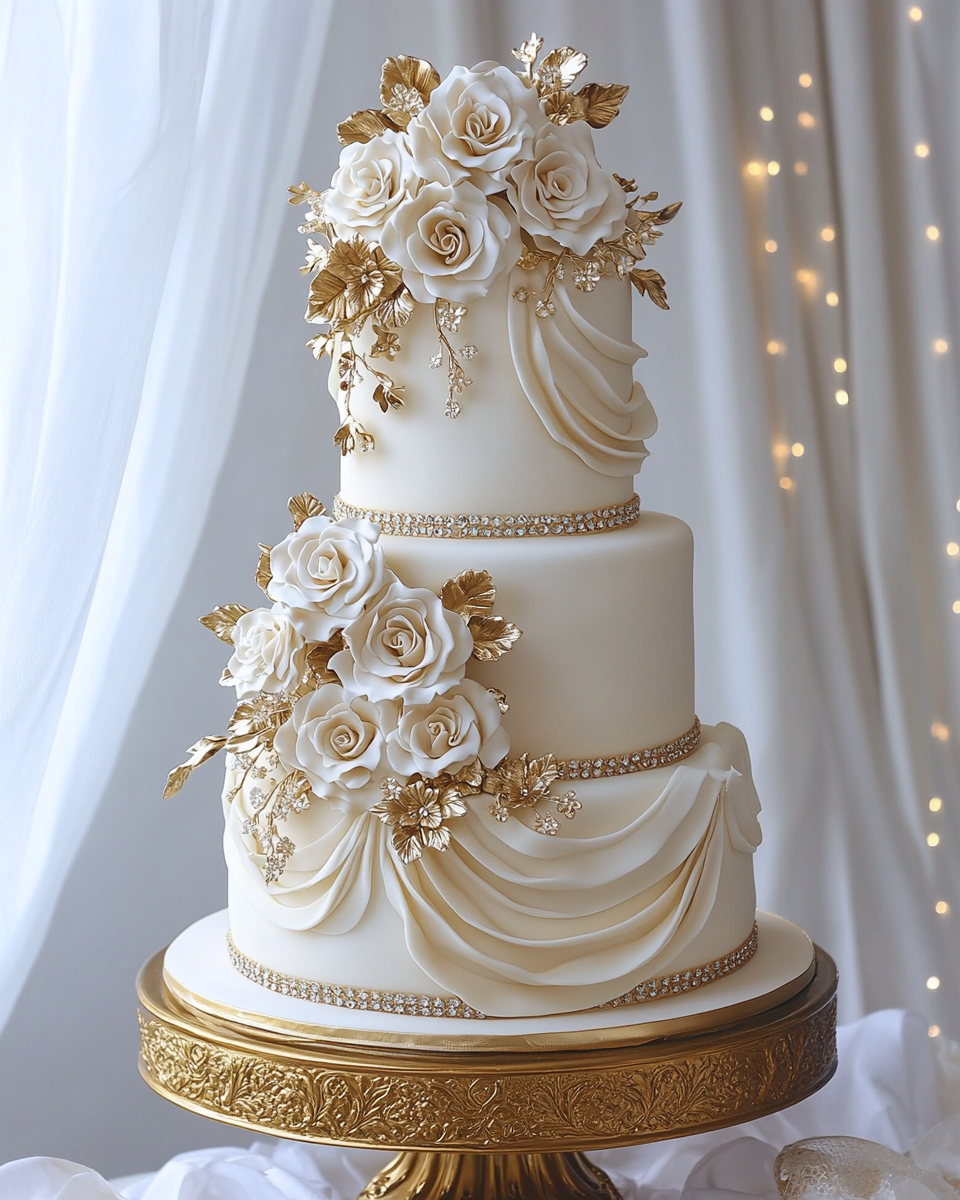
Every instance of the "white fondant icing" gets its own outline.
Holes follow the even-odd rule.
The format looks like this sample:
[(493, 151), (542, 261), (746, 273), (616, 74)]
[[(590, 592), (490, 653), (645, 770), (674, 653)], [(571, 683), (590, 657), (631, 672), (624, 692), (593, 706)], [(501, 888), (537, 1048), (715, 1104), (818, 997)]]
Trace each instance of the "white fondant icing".
[(759, 937), (757, 954), (739, 970), (703, 988), (638, 1005), (535, 1018), (510, 1018), (482, 1021), (477, 1019), (421, 1017), (379, 1011), (327, 1006), (269, 991), (241, 975), (231, 966), (225, 944), (230, 917), (225, 909), (197, 921), (175, 939), (165, 953), (164, 974), (177, 990), (206, 1011), (221, 1015), (226, 1011), (239, 1022), (282, 1030), (292, 1025), (305, 1032), (315, 1026), (318, 1038), (338, 1034), (360, 1041), (386, 1034), (405, 1039), (409, 1045), (427, 1044), (441, 1036), (449, 1047), (463, 1046), (467, 1037), (478, 1048), (528, 1049), (557, 1034), (582, 1035), (584, 1043), (631, 1038), (630, 1027), (671, 1022), (713, 1012), (722, 1023), (724, 1011), (772, 994), (803, 978), (813, 959), (813, 947), (807, 935), (795, 925), (770, 913), (758, 912)]
[[(541, 836), (520, 818), (498, 823), (480, 796), (450, 825), (451, 847), (404, 867), (389, 846), (389, 831), (366, 812), (328, 818), (314, 811), (301, 833), (299, 817), (291, 817), (287, 827), (298, 848), (280, 882), (263, 884), (260, 856), (250, 855), (239, 826), (248, 813), (243, 793), (226, 810), (225, 852), (231, 875), (231, 916), (237, 948), (265, 965), (291, 975), (383, 990), (444, 992), (490, 1015), (544, 1015), (602, 1004), (647, 978), (698, 965), (734, 950), (750, 933), (755, 907), (750, 856), (759, 840), (758, 807), (743, 736), (730, 725), (705, 730), (702, 747), (680, 765), (635, 776), (589, 781), (578, 789), (584, 810), (554, 838)], [(316, 840), (303, 840), (311, 826)]]

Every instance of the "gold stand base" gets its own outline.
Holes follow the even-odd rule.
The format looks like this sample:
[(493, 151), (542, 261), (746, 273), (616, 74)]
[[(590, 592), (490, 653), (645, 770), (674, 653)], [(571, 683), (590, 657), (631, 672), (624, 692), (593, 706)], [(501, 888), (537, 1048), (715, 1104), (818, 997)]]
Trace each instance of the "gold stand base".
[(164, 983), (161, 952), (144, 967), (140, 977), (141, 1074), (154, 1091), (189, 1110), (254, 1131), (312, 1142), (402, 1151), (360, 1194), (366, 1200), (619, 1200), (611, 1181), (581, 1151), (658, 1141), (738, 1124), (791, 1106), (822, 1087), (836, 1070), (836, 967), (828, 955), (817, 949), (813, 977), (794, 996), (748, 1018), (681, 1036), (665, 1031), (640, 1043), (531, 1049), (522, 1043), (495, 1051), (367, 1046), (332, 1037), (307, 1042), (212, 1017), (171, 994)]
[(620, 1200), (619, 1194), (607, 1175), (579, 1152), (548, 1154), (457, 1154), (422, 1152), (406, 1152), (399, 1155), (367, 1185), (357, 1200), (414, 1200), (418, 1197), (463, 1200), (490, 1200), (510, 1197), (525, 1200)]

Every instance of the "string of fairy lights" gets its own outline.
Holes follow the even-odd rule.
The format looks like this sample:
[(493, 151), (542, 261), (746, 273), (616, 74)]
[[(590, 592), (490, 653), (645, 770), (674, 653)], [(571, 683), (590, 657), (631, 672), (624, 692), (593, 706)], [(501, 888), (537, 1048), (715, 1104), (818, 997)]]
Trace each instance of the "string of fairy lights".
[[(771, 446), (780, 488), (789, 494), (797, 489), (797, 476), (791, 469), (793, 462), (803, 458), (806, 448), (802, 442), (779, 438)], [(817, 129), (818, 118), (803, 101), (816, 96), (814, 76), (805, 71), (798, 75), (799, 102), (795, 118), (799, 130), (809, 132)], [(832, 360), (832, 371), (836, 379), (832, 387), (834, 402), (843, 410), (852, 403), (847, 357), (841, 351)], [(941, 796), (933, 796), (926, 803), (926, 846), (932, 851), (941, 846), (942, 837), (936, 826), (938, 817), (944, 810), (944, 802)], [(784, 169), (780, 161), (755, 158), (745, 164), (745, 176), (758, 183), (779, 176)], [(794, 271), (794, 279), (807, 298), (812, 300), (819, 297), (821, 272), (807, 265)], [(938, 743), (947, 744), (951, 736), (949, 726), (941, 720), (933, 720), (930, 730), (931, 737)], [(947, 355), (951, 348), (948, 338), (939, 334), (930, 341), (930, 352), (936, 357)], [(774, 356), (786, 355), (787, 347), (782, 337), (770, 336), (766, 343), (767, 355)], [(929, 141), (920, 140), (913, 145), (913, 154), (917, 160), (930, 161), (932, 152)], [(932, 245), (940, 245), (942, 235), (939, 226), (931, 222), (924, 227), (924, 238)], [(837, 240), (837, 229), (826, 223), (819, 230), (819, 241), (828, 247)], [(907, 21), (918, 27), (924, 18), (923, 9), (916, 4), (904, 9)], [(934, 900), (933, 909), (937, 919), (949, 918), (952, 906), (945, 898)], [(831, 288), (823, 293), (822, 299), (827, 308), (836, 309), (842, 304), (838, 290)], [(799, 158), (791, 165), (795, 177), (806, 177), (812, 168), (806, 158)], [(960, 563), (960, 541), (951, 540), (944, 546), (947, 557)], [(774, 109), (766, 104), (759, 108), (758, 115), (760, 121), (768, 125), (776, 120)], [(762, 243), (767, 255), (776, 255), (780, 247), (775, 237), (769, 236)], [(942, 986), (939, 976), (931, 973), (925, 980), (927, 991), (935, 992)], [(930, 1037), (937, 1037), (942, 1032), (938, 1024), (931, 1024), (928, 1029)], [(952, 603), (952, 612), (960, 616), (960, 595)], [(960, 513), (960, 497), (955, 507)]]

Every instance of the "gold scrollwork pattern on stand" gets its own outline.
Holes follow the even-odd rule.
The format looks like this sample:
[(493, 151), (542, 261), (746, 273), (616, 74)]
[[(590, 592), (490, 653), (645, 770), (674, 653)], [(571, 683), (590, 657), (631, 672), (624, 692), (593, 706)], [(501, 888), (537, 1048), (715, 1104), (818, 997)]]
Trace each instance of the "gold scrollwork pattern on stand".
[(326, 1062), (315, 1052), (296, 1056), (290, 1046), (249, 1045), (204, 1029), (141, 1012), (141, 1069), (150, 1086), (180, 1104), (245, 1127), (306, 1140), (403, 1149), (533, 1151), (584, 1149), (645, 1141), (732, 1124), (792, 1104), (817, 1089), (834, 1071), (836, 1005), (832, 992), (810, 1011), (765, 1025), (757, 1019), (713, 1039), (708, 1035), (678, 1043), (675, 1052), (646, 1046), (547, 1054), (391, 1055), (381, 1050), (379, 1063), (360, 1058), (338, 1062), (334, 1051)]

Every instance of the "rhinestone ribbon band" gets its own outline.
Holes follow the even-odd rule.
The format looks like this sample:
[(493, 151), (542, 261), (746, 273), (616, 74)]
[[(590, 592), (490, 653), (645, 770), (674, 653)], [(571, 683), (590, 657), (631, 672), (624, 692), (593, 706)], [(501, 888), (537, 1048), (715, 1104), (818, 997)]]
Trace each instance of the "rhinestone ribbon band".
[(701, 738), (701, 726), (699, 718), (695, 718), (694, 726), (678, 738), (655, 747), (613, 757), (561, 760), (558, 764), (561, 779), (584, 779), (617, 776), (667, 766), (687, 758), (698, 748)]
[[(491, 1019), (454, 996), (433, 996), (397, 993), (324, 984), (272, 971), (240, 952), (228, 932), (227, 946), (231, 964), (246, 978), (269, 990), (301, 1000), (338, 1007), (415, 1016), (481, 1019)], [(644, 981), (623, 995), (595, 1007), (602, 1009), (638, 1004), (695, 990), (734, 972), (747, 963), (757, 951), (758, 930), (755, 924), (748, 938), (732, 952), (705, 965), (681, 972)]]
[(394, 512), (363, 508), (347, 503), (338, 494), (334, 500), (334, 517), (338, 520), (343, 518), (366, 519), (377, 523), (384, 534), (396, 536), (458, 538), (536, 537), (585, 534), (605, 531), (637, 522), (640, 514), (640, 499), (635, 493), (629, 501), (616, 505), (577, 513), (502, 515), (450, 515)]

